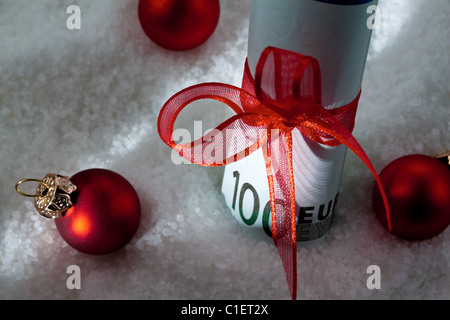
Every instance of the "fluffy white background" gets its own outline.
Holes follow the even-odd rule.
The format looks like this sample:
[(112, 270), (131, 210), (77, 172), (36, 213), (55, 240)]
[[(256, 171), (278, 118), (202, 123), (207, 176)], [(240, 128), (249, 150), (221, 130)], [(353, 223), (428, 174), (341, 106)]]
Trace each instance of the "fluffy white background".
[[(217, 29), (204, 45), (186, 52), (172, 52), (156, 47), (143, 33), (137, 19), (137, 0), (47, 1), (3, 0), (0, 6), (0, 299), (290, 299), (280, 260), (273, 244), (255, 239), (233, 219), (224, 203), (220, 190), (223, 169), (198, 167), (194, 165), (175, 166), (170, 159), (171, 150), (158, 138), (156, 120), (162, 105), (171, 95), (190, 85), (209, 80), (240, 85), (247, 48), (250, 0), (221, 0), (221, 15)], [(379, 171), (391, 161), (406, 154), (419, 153), (433, 155), (450, 147), (449, 76), (449, 26), (450, 4), (448, 0), (380, 0), (382, 29), (374, 31), (363, 84), (364, 89), (354, 133)], [(375, 218), (370, 199), (373, 181), (370, 173), (356, 156), (349, 152), (345, 166), (340, 199), (332, 229), (324, 244), (313, 248), (299, 250), (299, 299), (450, 299), (450, 229), (432, 239), (420, 242), (403, 241), (387, 233)], [(42, 178), (47, 172), (56, 172), (70, 176), (82, 170), (95, 167), (108, 168), (121, 174), (135, 186), (142, 203), (142, 220), (136, 235), (124, 249), (108, 256), (91, 256), (80, 253), (68, 246), (59, 235), (53, 222), (35, 214), (33, 201), (14, 192), (15, 182), (23, 178)], [(81, 268), (82, 290), (68, 290), (66, 268), (73, 263)], [(366, 268), (373, 263), (381, 267), (381, 290), (368, 290)], [(66, 9), (71, 3), (81, 7), (81, 30), (68, 30)], [(226, 116), (225, 108), (213, 107), (210, 118), (221, 120)], [(204, 112), (197, 112), (191, 119), (201, 120)]]

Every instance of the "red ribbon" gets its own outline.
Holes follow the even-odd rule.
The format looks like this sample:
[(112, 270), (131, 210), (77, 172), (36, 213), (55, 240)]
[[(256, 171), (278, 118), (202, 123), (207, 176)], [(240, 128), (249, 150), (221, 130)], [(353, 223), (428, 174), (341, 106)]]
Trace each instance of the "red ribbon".
[[(333, 147), (343, 143), (355, 153), (367, 166), (375, 178), (381, 192), (386, 211), (389, 229), (391, 232), (390, 212), (386, 196), (380, 180), (372, 164), (362, 148), (351, 134), (353, 126), (360, 94), (349, 104), (339, 108), (328, 110), (322, 106), (321, 81), (321, 74), (318, 61), (314, 58), (278, 48), (268, 47), (263, 52), (257, 64), (254, 81), (246, 63), (242, 88), (220, 83), (206, 83), (192, 86), (177, 93), (164, 104), (158, 119), (158, 130), (162, 140), (190, 162), (204, 166), (216, 166), (229, 164), (245, 157), (262, 147), (266, 166), (269, 188), (272, 219), (272, 236), (282, 261), (292, 299), (296, 299), (297, 283), (295, 189), (292, 159), (292, 130), (298, 130), (305, 136), (318, 143)], [(185, 144), (176, 144), (172, 138), (174, 123), (181, 110), (194, 101), (201, 99), (211, 99), (222, 101), (237, 113), (200, 139)]]

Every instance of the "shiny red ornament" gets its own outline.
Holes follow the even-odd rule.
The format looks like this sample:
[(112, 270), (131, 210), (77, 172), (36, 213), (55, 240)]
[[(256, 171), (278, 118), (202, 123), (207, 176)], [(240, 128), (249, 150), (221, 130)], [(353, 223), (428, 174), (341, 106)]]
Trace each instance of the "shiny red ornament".
[(214, 31), (218, 23), (220, 12), (219, 0), (140, 0), (138, 6), (138, 15), (142, 28), (147, 36), (158, 45), (169, 50), (187, 50), (198, 46), (206, 41)]
[[(408, 155), (391, 162), (379, 175), (385, 190), (389, 203), (392, 228), (392, 233), (401, 238), (409, 240), (423, 240), (436, 236), (447, 228), (450, 223), (450, 170), (442, 163), (431, 157), (423, 155)], [(373, 206), (377, 217), (383, 226), (388, 230), (386, 216), (381, 196), (378, 187), (374, 186), (372, 198)]]
[(99, 255), (111, 253), (119, 249), (129, 242), (137, 230), (140, 220), (141, 208), (138, 196), (132, 185), (122, 176), (112, 171), (104, 169), (89, 169), (76, 174), (69, 180), (78, 188), (70, 196), (73, 205), (59, 218), (54, 218), (57, 228), (62, 237), (70, 246), (84, 253)]

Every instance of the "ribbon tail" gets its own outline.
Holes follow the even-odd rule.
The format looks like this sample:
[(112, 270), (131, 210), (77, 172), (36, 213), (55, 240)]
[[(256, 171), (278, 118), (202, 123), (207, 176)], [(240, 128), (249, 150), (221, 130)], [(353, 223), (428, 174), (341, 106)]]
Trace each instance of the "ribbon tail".
[(290, 293), (293, 300), (297, 299), (297, 252), (296, 229), (295, 200), (295, 190), (292, 160), (292, 131), (280, 132), (274, 139), (275, 134), (269, 133), (268, 142), (263, 149), (269, 186), (272, 221), (272, 238), (282, 261)]
[(389, 231), (392, 232), (392, 226), (391, 222), (390, 209), (385, 191), (380, 178), (377, 173), (370, 160), (366, 154), (363, 149), (356, 140), (350, 133), (347, 138), (342, 140), (342, 142), (356, 154), (365, 164), (371, 172), (375, 179), (380, 191), (383, 201), (386, 213), (387, 222)]
[(385, 191), (380, 178), (377, 173), (374, 167), (369, 158), (355, 138), (353, 136), (338, 120), (331, 116), (327, 120), (323, 122), (321, 121), (304, 123), (309, 127), (319, 130), (335, 138), (344, 144), (356, 154), (364, 163), (371, 172), (375, 179), (381, 194), (383, 201), (385, 209), (388, 227), (389, 231), (392, 232), (391, 218), (390, 213), (390, 209)]

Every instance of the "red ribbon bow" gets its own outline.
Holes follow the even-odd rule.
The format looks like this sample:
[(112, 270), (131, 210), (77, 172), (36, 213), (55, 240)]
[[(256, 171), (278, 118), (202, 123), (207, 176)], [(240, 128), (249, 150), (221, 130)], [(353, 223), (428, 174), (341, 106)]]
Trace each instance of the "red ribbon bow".
[[(292, 299), (296, 299), (297, 283), (295, 189), (292, 159), (292, 130), (298, 130), (305, 136), (318, 143), (333, 147), (343, 143), (355, 153), (366, 165), (372, 173), (380, 189), (386, 210), (389, 230), (391, 230), (390, 214), (387, 199), (381, 182), (372, 164), (362, 148), (351, 134), (360, 94), (349, 104), (339, 108), (327, 110), (322, 106), (321, 75), (318, 61), (314, 58), (278, 48), (268, 47), (262, 53), (257, 65), (254, 81), (246, 63), (242, 88), (220, 83), (206, 83), (192, 86), (177, 93), (164, 104), (158, 119), (158, 131), (163, 141), (185, 158), (194, 163), (204, 166), (216, 166), (229, 164), (245, 157), (262, 146), (265, 162), (269, 186), (272, 220), (272, 236), (282, 261)], [(174, 123), (181, 110), (194, 101), (200, 99), (213, 99), (221, 101), (234, 110), (236, 114), (199, 139), (190, 143), (177, 145), (172, 138)]]

